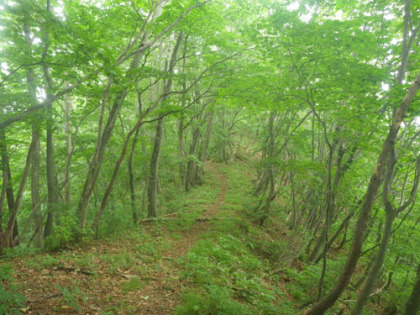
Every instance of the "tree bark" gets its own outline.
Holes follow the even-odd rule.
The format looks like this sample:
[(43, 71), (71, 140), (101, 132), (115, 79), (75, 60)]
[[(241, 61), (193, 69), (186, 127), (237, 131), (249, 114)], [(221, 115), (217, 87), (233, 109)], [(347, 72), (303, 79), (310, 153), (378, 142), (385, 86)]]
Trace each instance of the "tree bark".
[[(39, 186), (40, 170), (40, 134), (39, 127), (35, 122), (32, 126), (32, 133), (33, 149), (31, 159), (32, 170), (31, 175), (31, 189), (32, 209), (32, 213), (35, 225), (34, 243), (36, 247), (41, 248), (43, 247), (42, 222), (40, 190)], [(37, 104), (36, 93), (36, 88), (34, 80), (33, 68), (28, 68), (27, 77), (27, 83), (29, 96), (33, 105)], [(24, 33), (27, 46), (28, 45), (26, 54), (29, 58), (32, 54), (32, 43), (29, 26), (26, 22), (24, 25)]]
[[(65, 171), (65, 175), (64, 198), (64, 202), (69, 205), (71, 201), (71, 186), (70, 169), (71, 165), (72, 145), (72, 139), (70, 125), (70, 119), (71, 115), (72, 105), (70, 94), (66, 94), (65, 99), (65, 114), (66, 118), (65, 123), (65, 133), (66, 137), (67, 155)], [(70, 86), (68, 82), (65, 83), (67, 88)]]
[(371, 177), (358, 219), (356, 224), (352, 246), (345, 265), (343, 269), (337, 284), (327, 295), (309, 309), (306, 313), (308, 315), (315, 315), (322, 314), (334, 304), (347, 286), (356, 267), (361, 251), (365, 236), (371, 210), (389, 158), (392, 148), (396, 141), (399, 130), (409, 106), (413, 100), (420, 87), (420, 73), (418, 73), (414, 81), (410, 87), (397, 111), (389, 130), (388, 134), (383, 146), (382, 151), (378, 158), (375, 169)]
[(148, 189), (147, 193), (148, 197), (148, 216), (149, 218), (157, 216), (157, 205), (158, 183), (158, 171), (159, 159), (161, 147), (163, 127), (163, 117), (157, 121), (155, 136), (152, 155), (150, 165), (150, 174), (148, 182)]
[[(11, 172), (10, 168), (8, 152), (7, 148), (5, 131), (0, 129), (0, 147), (1, 155), (3, 170), (3, 183), (9, 212), (11, 217), (16, 208), (15, 204), (14, 193), (13, 189)], [(17, 222), (14, 222), (13, 227), (13, 232), (12, 239), (17, 238), (19, 234), (18, 229)], [(8, 241), (5, 247), (10, 247), (10, 242)], [(7, 234), (7, 229), (6, 232)], [(1, 248), (1, 243), (0, 246)]]
[(386, 254), (391, 236), (393, 232), (393, 223), (397, 215), (408, 207), (410, 203), (414, 201), (419, 183), (420, 161), (420, 156), (418, 157), (416, 165), (416, 174), (414, 180), (413, 185), (409, 199), (397, 208), (394, 207), (393, 203), (389, 200), (389, 196), (392, 192), (392, 186), (394, 178), (395, 168), (397, 161), (395, 154), (394, 148), (392, 148), (389, 160), (386, 178), (385, 178), (383, 191), (382, 193), (382, 197), (385, 207), (386, 218), (385, 219), (385, 225), (382, 239), (372, 268), (367, 279), (364, 287), (361, 291), (358, 297), (357, 302), (352, 312), (352, 315), (357, 315), (362, 313), (364, 307), (367, 303), (371, 294), (373, 291), (377, 282)]
[(416, 277), (416, 281), (411, 294), (406, 304), (404, 314), (407, 315), (417, 315), (420, 310), (420, 265), (419, 265), (417, 270)]
[[(148, 197), (148, 217), (156, 217), (157, 213), (157, 205), (158, 183), (158, 175), (159, 159), (161, 148), (164, 116), (160, 116), (157, 123), (152, 155), (150, 165), (150, 173), (148, 181), (148, 189), (147, 193)], [(168, 70), (172, 74), (177, 61), (177, 56), (183, 36), (183, 33), (180, 33), (178, 37), (170, 59)], [(166, 101), (172, 88), (172, 78), (170, 78), (165, 81), (163, 92), (162, 102)]]
[(32, 127), (32, 138), (34, 142), (34, 146), (32, 154), (32, 161), (31, 184), (32, 212), (35, 224), (34, 243), (36, 247), (41, 248), (43, 247), (43, 239), (42, 226), (43, 220), (41, 212), (41, 203), (39, 183), (40, 173), (40, 134), (37, 127), (34, 124)]

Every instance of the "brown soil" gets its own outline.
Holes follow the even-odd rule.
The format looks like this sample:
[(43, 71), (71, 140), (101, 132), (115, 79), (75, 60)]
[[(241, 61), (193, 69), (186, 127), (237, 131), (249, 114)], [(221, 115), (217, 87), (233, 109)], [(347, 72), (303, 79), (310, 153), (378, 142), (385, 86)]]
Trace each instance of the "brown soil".
[[(49, 255), (60, 260), (60, 264), (54, 264), (50, 267), (42, 268), (28, 264), (27, 259), (17, 259), (12, 262), (12, 266), (15, 271), (15, 284), (26, 298), (26, 307), (20, 310), (26, 314), (172, 314), (179, 301), (182, 288), (182, 282), (179, 278), (179, 267), (176, 261), (180, 257), (185, 256), (198, 240), (201, 234), (210, 228), (210, 224), (206, 221), (197, 221), (186, 231), (177, 231), (178, 236), (174, 238), (171, 233), (162, 225), (149, 224), (145, 226), (146, 231), (155, 237), (159, 237), (166, 242), (170, 240), (173, 244), (163, 252), (162, 259), (154, 260), (140, 260), (130, 261), (130, 265), (112, 271), (112, 262), (101, 259), (101, 254), (111, 257), (133, 251), (141, 245), (134, 239), (126, 239), (107, 241), (93, 241), (84, 247), (73, 249), (66, 253), (71, 258), (89, 257), (90, 265), (86, 268), (76, 264), (70, 259), (62, 261), (62, 253), (50, 253)], [(215, 203), (207, 206), (201, 218), (212, 218), (219, 210), (225, 199), (225, 195), (228, 188), (225, 175), (219, 171), (216, 163), (206, 163), (206, 170), (216, 174), (220, 185), (220, 191)], [(123, 290), (125, 284), (134, 278), (140, 278), (141, 284), (137, 290)], [(70, 294), (59, 288), (70, 288)], [(40, 255), (28, 259), (32, 259), (44, 256)], [(80, 309), (76, 310), (75, 305), (79, 305)]]
[[(178, 278), (178, 270), (174, 269), (173, 263), (176, 259), (186, 255), (199, 239), (202, 232), (208, 229), (208, 221), (197, 221), (189, 230), (182, 233), (182, 239), (174, 242), (172, 248), (165, 253), (166, 260), (161, 267), (161, 271), (154, 274), (154, 278), (148, 286), (141, 291), (141, 295), (149, 299), (141, 301), (142, 307), (138, 309), (138, 314), (172, 314), (179, 301), (179, 294), (182, 288), (182, 285)], [(213, 163), (207, 162), (206, 169), (216, 172), (220, 185), (220, 191), (215, 203), (207, 206), (206, 211), (203, 213), (202, 218), (211, 218), (218, 212), (225, 199), (225, 195), (227, 190), (227, 184), (225, 175), (219, 172)]]

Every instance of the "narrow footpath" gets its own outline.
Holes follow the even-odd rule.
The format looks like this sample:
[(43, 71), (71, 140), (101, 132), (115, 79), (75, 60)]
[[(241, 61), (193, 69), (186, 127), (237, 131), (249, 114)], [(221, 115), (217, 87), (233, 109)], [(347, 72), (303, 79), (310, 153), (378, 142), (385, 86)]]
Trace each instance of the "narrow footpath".
[[(182, 238), (174, 241), (170, 249), (165, 252), (163, 261), (160, 266), (161, 270), (154, 273), (151, 282), (139, 293), (142, 298), (142, 308), (139, 309), (139, 314), (172, 314), (179, 301), (179, 294), (181, 290), (181, 284), (178, 278), (179, 271), (174, 264), (178, 258), (185, 256), (196, 243), (200, 237), (201, 233), (208, 230), (209, 222), (205, 220), (196, 220), (194, 224), (187, 230), (181, 232)], [(220, 186), (220, 190), (215, 203), (207, 206), (205, 212), (202, 214), (201, 219), (211, 219), (218, 213), (225, 200), (225, 197), (228, 187), (225, 174), (220, 172), (215, 164), (211, 162), (206, 162), (206, 171), (216, 173)], [(168, 281), (171, 284), (168, 286)]]
[(201, 234), (209, 230), (212, 224), (206, 220), (215, 216), (223, 205), (228, 187), (226, 175), (219, 171), (217, 163), (207, 162), (205, 166), (207, 180), (209, 173), (213, 180), (217, 179), (213, 186), (218, 186), (219, 192), (214, 203), (206, 205), (201, 217), (186, 227), (170, 226), (170, 222), (160, 221), (149, 222), (131, 230), (127, 230), (127, 234), (108, 239), (92, 240), (83, 245), (53, 253), (44, 253), (22, 258), (18, 258), (7, 262), (15, 272), (14, 276), (16, 289), (26, 298), (25, 307), (19, 310), (25, 314), (172, 314), (180, 300), (182, 285), (179, 275), (180, 271), (176, 261), (187, 254), (200, 238)]

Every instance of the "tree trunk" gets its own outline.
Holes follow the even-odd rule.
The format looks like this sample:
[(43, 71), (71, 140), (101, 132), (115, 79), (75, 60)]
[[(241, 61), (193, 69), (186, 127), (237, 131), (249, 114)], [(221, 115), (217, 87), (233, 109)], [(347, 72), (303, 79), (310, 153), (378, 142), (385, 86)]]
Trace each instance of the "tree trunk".
[(201, 163), (202, 164), (198, 167), (197, 174), (197, 181), (202, 185), (204, 173), (204, 164), (207, 159), (208, 154), (208, 150), (212, 128), (213, 116), (213, 110), (210, 110), (206, 115), (206, 129), (202, 143), (201, 151), (199, 155), (199, 159)]
[(185, 192), (189, 192), (190, 188), (195, 184), (195, 181), (197, 169), (197, 162), (193, 160), (193, 156), (195, 155), (196, 149), (200, 135), (200, 129), (198, 126), (193, 129), (191, 143), (188, 154), (189, 154), (189, 159), (187, 165), (185, 180)]
[(334, 304), (347, 286), (356, 267), (362, 248), (371, 210), (380, 184), (394, 143), (395, 143), (401, 124), (409, 106), (420, 87), (420, 74), (419, 72), (397, 111), (389, 130), (387, 137), (384, 143), (382, 151), (377, 161), (375, 169), (371, 177), (364, 199), (357, 223), (356, 224), (352, 246), (345, 265), (343, 269), (337, 284), (328, 294), (307, 311), (306, 315), (315, 315), (322, 314)]
[[(13, 189), (11, 172), (10, 168), (8, 152), (7, 148), (5, 131), (0, 129), (0, 147), (3, 169), (3, 184), (5, 188), (5, 192), (9, 211), (11, 217), (16, 208)], [(17, 239), (18, 235), (19, 235), (17, 222), (13, 222), (13, 232), (12, 239)]]
[[(71, 164), (72, 146), (72, 140), (70, 126), (70, 119), (71, 115), (72, 105), (70, 94), (66, 94), (65, 99), (65, 114), (66, 118), (65, 125), (65, 133), (66, 137), (67, 155), (65, 173), (64, 199), (65, 204), (69, 204), (71, 201), (71, 189), (70, 168)], [(69, 88), (69, 83), (66, 81), (66, 87)]]
[(420, 155), (417, 159), (416, 164), (416, 172), (410, 196), (404, 203), (402, 199), (398, 208), (397, 209), (389, 199), (389, 195), (392, 194), (392, 186), (395, 174), (395, 166), (397, 162), (394, 146), (391, 150), (391, 154), (389, 159), (386, 177), (384, 181), (382, 196), (383, 202), (385, 206), (386, 217), (385, 222), (385, 226), (382, 238), (375, 262), (366, 282), (365, 286), (359, 295), (358, 299), (352, 314), (356, 315), (361, 313), (375, 287), (378, 277), (384, 261), (388, 246), (392, 233), (392, 226), (397, 214), (405, 210), (415, 199), (419, 183), (420, 175)]
[[(35, 246), (39, 248), (43, 248), (43, 242), (42, 225), (43, 221), (41, 211), (41, 203), (39, 183), (40, 173), (40, 137), (39, 126), (32, 124), (32, 140), (34, 145), (31, 158), (32, 169), (31, 176), (31, 188), (32, 210), (35, 225), (34, 242)], [(31, 100), (32, 106), (35, 106), (37, 102), (36, 95), (36, 88), (34, 80), (33, 69), (28, 67), (27, 78), (27, 83), (29, 96)], [(25, 38), (28, 48), (26, 55), (31, 58), (32, 53), (32, 43), (29, 25), (25, 22), (24, 27)]]
[(276, 113), (271, 111), (269, 121), (269, 130), (268, 141), (266, 149), (267, 158), (269, 159), (269, 164), (266, 169), (267, 175), (267, 188), (269, 184), (269, 190), (266, 196), (265, 201), (259, 221), (259, 225), (262, 226), (265, 222), (269, 215), (271, 203), (275, 196), (274, 194), (275, 188), (275, 182), (274, 167), (271, 160), (273, 156), (275, 148), (274, 122), (276, 117)]
[(48, 117), (47, 118), (47, 149), (46, 160), (47, 182), (48, 197), (47, 210), (47, 218), (44, 230), (44, 237), (46, 238), (52, 234), (54, 217), (57, 204), (58, 190), (58, 184), (56, 178), (56, 168), (54, 158), (54, 145), (53, 130), (52, 103), (50, 103), (47, 108)]
[(411, 294), (406, 304), (405, 309), (405, 315), (417, 315), (420, 310), (420, 266), (419, 264), (416, 276), (416, 281)]
[[(0, 233), (0, 254), (3, 248), (8, 247), (13, 247), (19, 243), (18, 235), (15, 235), (15, 228), (17, 221), (16, 219), (22, 198), (28, 175), (31, 161), (32, 154), (34, 146), (34, 142), (32, 138), (32, 140), (27, 155), (24, 169), (19, 187), (16, 198), (13, 202), (14, 208), (10, 210), (10, 215), (6, 229), (4, 232)], [(0, 129), (0, 144), (1, 142), (1, 135), (2, 131)]]
[[(180, 181), (181, 185), (185, 185), (185, 166), (184, 162), (186, 154), (186, 151), (184, 137), (184, 128), (185, 130), (184, 124), (185, 116), (184, 111), (182, 111), (179, 118), (178, 127), (178, 141), (180, 162), (179, 165), (179, 171)], [(182, 72), (185, 76), (186, 61), (186, 57), (188, 40), (188, 35), (186, 35), (184, 41), (183, 54), (182, 58), (183, 62), (182, 67)], [(182, 101), (182, 108), (185, 109), (186, 105), (186, 93), (183, 93), (181, 103)], [(187, 91), (186, 79), (183, 79), (182, 85), (183, 91)]]
[(162, 139), (163, 125), (163, 118), (160, 118), (157, 123), (153, 149), (150, 165), (150, 174), (148, 184), (148, 193), (147, 191), (148, 199), (148, 217), (157, 217), (157, 205), (158, 183), (158, 172), (159, 158), (161, 146)]
[(395, 217), (394, 213), (386, 212), (386, 217), (384, 230), (383, 235), (379, 249), (373, 265), (371, 269), (367, 279), (364, 287), (360, 292), (355, 306), (352, 311), (351, 315), (357, 315), (362, 314), (364, 307), (368, 301), (370, 296), (374, 289), (384, 261), (389, 242), (392, 232), (392, 227)]
[(37, 127), (33, 125), (32, 128), (32, 138), (34, 142), (34, 146), (32, 154), (32, 161), (31, 184), (32, 212), (35, 224), (34, 243), (36, 247), (41, 248), (43, 247), (43, 239), (42, 226), (43, 220), (41, 212), (41, 203), (39, 183), (40, 163), (40, 135)]
[[(123, 91), (119, 92), (115, 98), (109, 114), (108, 119), (102, 134), (98, 139), (94, 155), (90, 164), (88, 172), (78, 205), (78, 213), (81, 227), (84, 229), (86, 225), (89, 201), (101, 168), (103, 159), (107, 145), (112, 135), (116, 120), (119, 114), (120, 109), (129, 89), (124, 89)], [(131, 72), (139, 66), (140, 62), (146, 51), (147, 50), (141, 48), (150, 45), (150, 35), (148, 31), (145, 31), (143, 37), (138, 46), (139, 48), (135, 54), (127, 71), (126, 76), (129, 80), (132, 76)], [(152, 15), (152, 21), (161, 15), (162, 11), (163, 2), (159, 2), (156, 6), (153, 14)], [(109, 90), (109, 85), (105, 91)]]
[(132, 212), (133, 223), (135, 224), (138, 222), (139, 218), (136, 202), (135, 186), (134, 179), (135, 177), (133, 165), (133, 160), (135, 149), (135, 148), (138, 138), (140, 128), (139, 130), (138, 128), (134, 136), (128, 160), (129, 181), (130, 193), (130, 200)]
[[(148, 188), (147, 192), (148, 198), (148, 217), (156, 217), (157, 213), (157, 204), (158, 184), (159, 186), (158, 177), (159, 157), (161, 148), (164, 116), (160, 116), (157, 123), (153, 149), (150, 165), (150, 175), (148, 181)], [(177, 61), (177, 56), (183, 36), (183, 33), (180, 33), (178, 37), (170, 59), (168, 70), (172, 74)], [(172, 88), (172, 78), (168, 78), (165, 82), (163, 90), (163, 95), (162, 102), (165, 102), (168, 98), (168, 94)]]
[[(46, 108), (47, 109), (46, 136), (46, 162), (47, 184), (48, 195), (47, 210), (47, 218), (44, 230), (44, 237), (46, 238), (52, 234), (54, 217), (57, 204), (58, 194), (58, 184), (56, 176), (56, 168), (54, 158), (53, 116), (52, 111), (53, 94), (52, 92), (53, 86), (48, 67), (44, 65), (43, 69), (47, 87), (47, 97), (46, 101), (48, 104)], [(49, 1), (48, 4), (49, 7)]]
[(100, 220), (106, 207), (108, 199), (111, 193), (120, 167), (123, 161), (131, 138), (134, 133), (138, 133), (140, 127), (142, 123), (143, 118), (147, 115), (148, 111), (143, 114), (138, 113), (140, 115), (135, 125), (129, 132), (126, 137), (120, 156), (115, 165), (114, 170), (109, 183), (105, 191), (103, 198), (101, 202), (100, 208), (96, 214), (94, 222), (91, 227), (93, 231), (97, 230), (99, 226)]

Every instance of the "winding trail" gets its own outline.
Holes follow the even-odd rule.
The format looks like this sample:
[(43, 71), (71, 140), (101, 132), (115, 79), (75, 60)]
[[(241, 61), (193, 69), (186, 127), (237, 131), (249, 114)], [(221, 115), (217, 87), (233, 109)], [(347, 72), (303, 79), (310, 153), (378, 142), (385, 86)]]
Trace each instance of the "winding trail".
[[(42, 253), (11, 260), (7, 262), (16, 272), (14, 275), (15, 283), (26, 300), (22, 313), (43, 315), (58, 314), (123, 314), (173, 314), (175, 308), (180, 301), (183, 285), (179, 278), (180, 268), (178, 259), (186, 255), (200, 238), (201, 234), (211, 229), (211, 223), (206, 220), (196, 220), (188, 228), (180, 227), (175, 232), (172, 227), (160, 221), (151, 222), (144, 226), (108, 239), (93, 240), (59, 252)], [(200, 219), (211, 219), (217, 214), (224, 203), (228, 186), (225, 174), (219, 171), (217, 163), (206, 162), (205, 171), (213, 176), (206, 176), (207, 180), (218, 181), (219, 191), (214, 203), (207, 205)]]
[[(182, 231), (180, 240), (174, 240), (172, 247), (164, 253), (163, 263), (160, 267), (161, 271), (153, 273), (152, 281), (139, 292), (142, 307), (138, 309), (138, 314), (172, 314), (180, 299), (179, 295), (182, 288), (181, 282), (178, 277), (179, 270), (174, 265), (177, 259), (186, 255), (199, 239), (202, 232), (208, 231), (209, 221), (197, 221), (186, 231)], [(219, 211), (225, 200), (225, 197), (228, 186), (225, 175), (219, 171), (214, 163), (210, 162), (206, 162), (206, 170), (215, 173), (220, 184), (220, 190), (215, 202), (207, 206), (201, 217), (204, 219), (209, 219), (215, 216)]]

